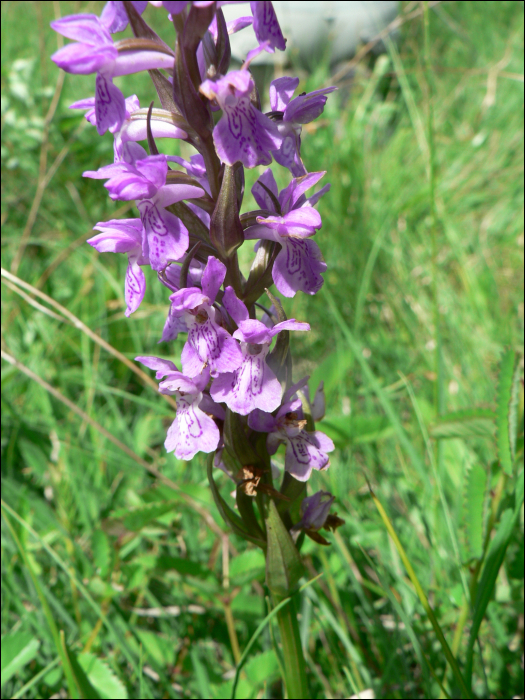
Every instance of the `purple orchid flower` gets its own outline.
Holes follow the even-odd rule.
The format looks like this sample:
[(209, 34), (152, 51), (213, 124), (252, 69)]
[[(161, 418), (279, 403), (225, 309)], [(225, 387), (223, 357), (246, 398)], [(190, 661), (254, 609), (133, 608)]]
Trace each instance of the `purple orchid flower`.
[(143, 253), (150, 261), (153, 270), (159, 271), (171, 262), (181, 260), (188, 247), (189, 238), (187, 229), (177, 217), (166, 210), (167, 206), (185, 199), (196, 198), (203, 196), (203, 190), (198, 186), (177, 184), (165, 185), (168, 168), (167, 157), (163, 155), (155, 155), (139, 160), (133, 165), (123, 161), (102, 167), (97, 171), (85, 171), (84, 176), (99, 179), (109, 178), (105, 185), (112, 199), (129, 201), (136, 200), (144, 228)]
[[(105, 25), (111, 34), (123, 31), (128, 26), (128, 16), (122, 1), (115, 0), (111, 0), (105, 5), (100, 18), (101, 22)], [(137, 12), (142, 15), (148, 4), (148, 0), (134, 0), (132, 4)]]
[(51, 28), (75, 42), (63, 47), (53, 54), (52, 59), (60, 68), (69, 73), (86, 75), (97, 72), (96, 82), (95, 101), (96, 126), (99, 134), (104, 134), (108, 129), (113, 133), (119, 131), (125, 119), (125, 101), (122, 92), (112, 83), (112, 78), (155, 68), (173, 68), (173, 56), (163, 52), (135, 50), (119, 52), (105, 24), (96, 15), (86, 14), (66, 16), (51, 23)]
[(336, 90), (336, 87), (330, 87), (303, 94), (293, 99), (291, 99), (299, 83), (299, 78), (283, 77), (272, 81), (270, 88), (270, 105), (280, 133), (283, 139), (279, 149), (273, 152), (275, 161), (290, 170), (295, 177), (299, 177), (308, 173), (300, 157), (300, 136), (303, 124), (309, 123), (318, 117), (323, 112), (328, 94)]
[(177, 403), (176, 417), (169, 429), (164, 445), (168, 453), (174, 451), (177, 458), (184, 460), (191, 460), (199, 450), (206, 453), (213, 452), (218, 446), (220, 439), (220, 432), (210, 413), (223, 420), (225, 416), (223, 409), (212, 401), (208, 395), (203, 393), (210, 376), (207, 369), (196, 377), (190, 378), (186, 376), (178, 370), (173, 362), (156, 357), (148, 356), (138, 356), (135, 360), (156, 371), (156, 379), (166, 378), (158, 384), (160, 393), (174, 395)]
[(302, 529), (317, 531), (323, 527), (329, 514), (331, 506), (335, 499), (329, 492), (319, 491), (309, 497), (304, 498), (301, 504), (301, 520), (291, 529), (296, 530)]
[(255, 85), (247, 68), (231, 72), (215, 81), (207, 80), (200, 85), (200, 92), (211, 100), (216, 99), (223, 113), (213, 132), (214, 141), (217, 153), (222, 162), (232, 165), (239, 160), (245, 167), (250, 168), (260, 165), (267, 165), (271, 163), (271, 152), (281, 146), (282, 138), (275, 124), (251, 103), (250, 95)]
[(237, 369), (243, 361), (243, 355), (237, 343), (221, 325), (221, 314), (213, 305), (226, 274), (226, 266), (216, 258), (211, 255), (201, 277), (202, 289), (195, 287), (183, 288), (170, 296), (171, 306), (170, 313), (165, 325), (161, 341), (167, 341), (176, 338), (178, 330), (175, 320), (182, 317), (188, 329), (188, 340), (185, 345), (181, 356), (184, 373), (191, 377), (200, 374), (207, 365), (213, 378), (220, 373), (231, 372)]
[(286, 50), (286, 40), (283, 36), (272, 2), (266, 1), (257, 1), (249, 2), (253, 16), (253, 26), (256, 37), (260, 45), (265, 44), (265, 50), (270, 53), (274, 53), (276, 48), (282, 51)]
[(286, 443), (285, 468), (294, 478), (300, 481), (307, 481), (313, 469), (324, 470), (329, 467), (329, 458), (327, 453), (335, 449), (332, 440), (320, 431), (309, 432), (305, 430), (306, 420), (302, 418), (302, 404), (300, 399), (290, 400), (295, 392), (305, 384), (306, 379), (287, 390), (283, 398), (283, 403), (275, 416), (257, 409), (252, 412), (248, 419), (248, 425), (256, 431), (268, 433), (267, 442), (267, 448), (270, 455), (275, 453), (280, 443)]
[[(316, 194), (307, 199), (304, 195), (305, 191), (314, 185), (324, 176), (325, 172), (310, 173), (293, 181), (279, 193), (272, 171), (268, 169), (253, 186), (252, 192), (259, 206), (270, 211), (276, 211), (275, 200), (279, 202), (281, 211), (279, 216), (257, 217), (258, 224), (245, 229), (245, 239), (264, 239), (276, 241), (281, 244), (282, 248), (275, 261), (272, 272), (274, 282), (280, 293), (287, 297), (294, 297), (297, 291), (302, 291), (308, 294), (315, 294), (323, 284), (322, 274), (327, 268), (318, 246), (311, 238), (322, 224), (320, 214), (312, 207), (331, 186), (326, 186)], [(273, 194), (273, 198), (268, 194), (268, 190)]]
[(215, 401), (226, 403), (230, 410), (241, 415), (247, 415), (257, 408), (269, 413), (277, 409), (281, 403), (282, 391), (280, 383), (265, 359), (274, 336), (283, 330), (310, 331), (310, 324), (297, 322), (293, 319), (278, 323), (270, 329), (260, 321), (250, 318), (245, 304), (237, 298), (232, 287), (227, 287), (222, 302), (224, 307), (238, 326), (238, 330), (234, 332), (233, 337), (240, 341), (243, 358), (242, 364), (233, 372), (224, 373), (214, 380), (210, 390), (211, 395)]
[(142, 254), (142, 244), (143, 226), (140, 219), (124, 219), (100, 222), (95, 225), (94, 229), (102, 232), (86, 241), (99, 252), (127, 253), (128, 259), (128, 266), (125, 281), (125, 299), (127, 307), (124, 315), (129, 316), (138, 309), (143, 299), (146, 286), (145, 276), (140, 266), (149, 265), (149, 259)]

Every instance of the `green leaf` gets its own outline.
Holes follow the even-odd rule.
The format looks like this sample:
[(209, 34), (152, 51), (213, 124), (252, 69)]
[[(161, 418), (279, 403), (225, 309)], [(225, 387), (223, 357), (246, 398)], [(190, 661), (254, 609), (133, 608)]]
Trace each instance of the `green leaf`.
[(512, 381), (511, 397), (510, 397), (508, 418), (509, 432), (509, 439), (512, 462), (516, 461), (517, 444), (519, 429), (520, 397), (522, 368), (519, 363), (516, 363), (514, 374)]
[(254, 687), (262, 686), (265, 681), (268, 685), (277, 676), (278, 668), (277, 658), (273, 649), (270, 649), (252, 657), (245, 666), (245, 672)]
[(121, 518), (125, 528), (131, 531), (138, 531), (160, 516), (171, 510), (176, 508), (176, 504), (171, 501), (163, 502), (150, 503), (133, 508), (120, 509), (111, 514), (113, 518)]
[(98, 700), (100, 696), (81, 666), (75, 653), (67, 644), (62, 629), (60, 633), (62, 644), (69, 663), (71, 673), (72, 673), (78, 694), (75, 697), (81, 698), (85, 700)]
[(248, 549), (235, 557), (230, 563), (230, 576), (234, 585), (241, 585), (240, 581), (244, 583), (260, 576), (265, 571), (265, 561), (264, 554), (259, 549)]
[(344, 447), (351, 444), (362, 444), (379, 441), (390, 437), (395, 434), (395, 430), (386, 416), (376, 415), (362, 415), (350, 416), (332, 415), (326, 417), (322, 422), (323, 430), (333, 439), (337, 446)]
[(208, 578), (211, 574), (210, 570), (198, 562), (195, 562), (189, 559), (185, 559), (180, 557), (164, 555), (157, 558), (155, 564), (155, 568), (165, 571), (174, 570), (183, 575), (187, 575), (202, 578)]
[(515, 500), (514, 509), (508, 508), (503, 512), (494, 536), (490, 544), (486, 557), (481, 579), (477, 589), (470, 635), (466, 657), (465, 672), (467, 683), (471, 684), (474, 645), (489, 602), (492, 596), (498, 574), (505, 557), (505, 554), (515, 526), (519, 519), (524, 497), (524, 473), (522, 469), (516, 481)]
[(293, 593), (303, 572), (303, 565), (298, 551), (288, 531), (283, 523), (273, 500), (269, 500), (268, 516), (266, 520), (267, 534), (266, 582), (272, 594), (279, 600)]
[(156, 662), (160, 667), (164, 668), (173, 664), (175, 659), (175, 647), (172, 640), (152, 631), (139, 628), (135, 629), (137, 636), (142, 643), (144, 651), (151, 657), (152, 661)]
[(41, 642), (33, 636), (30, 632), (20, 630), (15, 632), (4, 635), (2, 639), (1, 668), (1, 680), (0, 682), (2, 686), (14, 675), (21, 669), (36, 657)]
[(99, 694), (99, 697), (109, 700), (126, 700), (128, 697), (127, 691), (123, 683), (115, 674), (105, 661), (88, 652), (84, 652), (79, 654), (77, 658), (78, 662), (92, 685)]
[(512, 475), (513, 467), (513, 460), (511, 448), (511, 441), (509, 427), (509, 412), (513, 396), (513, 383), (515, 372), (516, 355), (512, 349), (508, 349), (502, 358), (500, 371), (496, 417), (498, 457), (503, 470), (508, 476)]
[(94, 530), (92, 537), (92, 550), (95, 567), (100, 570), (100, 575), (103, 579), (107, 576), (109, 569), (111, 558), (111, 551), (109, 539), (104, 531), (100, 530)]
[(469, 548), (469, 553), (471, 558), (478, 558), (482, 556), (483, 540), (483, 513), (487, 476), (485, 470), (476, 463), (468, 472), (465, 490), (465, 512), (466, 536)]
[(494, 421), (494, 415), (492, 411), (483, 409), (472, 409), (445, 414), (439, 417), (429, 428), (429, 433), (432, 438), (459, 438), (482, 437), (492, 437), (496, 429)]

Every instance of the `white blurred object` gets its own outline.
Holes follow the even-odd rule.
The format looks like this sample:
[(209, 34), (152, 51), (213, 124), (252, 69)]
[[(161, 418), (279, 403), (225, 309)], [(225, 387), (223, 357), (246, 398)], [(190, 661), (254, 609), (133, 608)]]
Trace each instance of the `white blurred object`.
[[(316, 55), (322, 56), (324, 50), (329, 47), (331, 64), (336, 63), (347, 59), (354, 55), (357, 46), (370, 40), (396, 18), (399, 5), (397, 0), (318, 1), (274, 0), (273, 4), (284, 36), (287, 40), (287, 52), (276, 51), (274, 54), (262, 53), (253, 63), (286, 63), (288, 50), (298, 53), (301, 58), (307, 60)], [(233, 57), (240, 61), (244, 60), (248, 52), (257, 45), (252, 26), (230, 37)], [(226, 21), (249, 14), (249, 10), (244, 2), (222, 6)]]

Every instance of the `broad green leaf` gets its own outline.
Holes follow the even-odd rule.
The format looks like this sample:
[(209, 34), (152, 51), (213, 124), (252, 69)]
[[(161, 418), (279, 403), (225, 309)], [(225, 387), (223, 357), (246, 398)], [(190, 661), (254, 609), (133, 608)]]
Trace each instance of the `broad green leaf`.
[(265, 561), (264, 554), (259, 549), (248, 549), (235, 557), (230, 563), (230, 576), (236, 585), (238, 585), (238, 579), (245, 581), (253, 579), (265, 571)]
[(245, 666), (245, 671), (248, 678), (254, 686), (260, 686), (265, 682), (270, 683), (274, 680), (278, 672), (278, 664), (274, 649), (270, 649), (252, 657)]
[(106, 662), (89, 652), (79, 653), (77, 659), (79, 664), (82, 668), (89, 680), (91, 684), (99, 694), (99, 697), (109, 700), (126, 700), (128, 697), (127, 691), (121, 680), (117, 677), (112, 669), (108, 666)]
[(459, 438), (482, 437), (492, 437), (496, 429), (494, 421), (494, 415), (492, 411), (483, 409), (474, 409), (449, 413), (439, 417), (429, 428), (429, 433), (432, 438)]
[(105, 578), (108, 572), (111, 558), (111, 550), (109, 540), (105, 532), (101, 530), (94, 530), (92, 537), (92, 548), (94, 564), (96, 568), (100, 570), (100, 574), (102, 578)]
[(14, 675), (27, 664), (36, 657), (41, 642), (33, 636), (30, 632), (20, 630), (15, 632), (4, 635), (2, 639), (1, 668), (1, 684), (2, 686)]
[(164, 668), (174, 663), (175, 653), (175, 647), (172, 640), (154, 632), (140, 628), (135, 629), (137, 636), (142, 643), (144, 652), (150, 655), (153, 661), (155, 661), (159, 666)]
[(485, 494), (487, 478), (485, 470), (476, 463), (468, 472), (465, 488), (465, 514), (466, 534), (469, 550), (470, 558), (478, 558), (482, 555), (483, 535), (483, 515)]
[(510, 476), (513, 470), (513, 460), (511, 448), (511, 441), (509, 429), (509, 412), (512, 400), (513, 392), (513, 381), (516, 357), (513, 349), (508, 349), (501, 360), (498, 393), (496, 423), (497, 427), (497, 437), (498, 455), (501, 466), (505, 473)]
[(267, 534), (266, 580), (268, 587), (277, 601), (293, 593), (303, 572), (303, 565), (298, 551), (288, 531), (283, 523), (273, 500), (270, 500), (266, 522)]
[(100, 696), (92, 684), (78, 660), (77, 656), (70, 646), (66, 643), (63, 631), (60, 631), (61, 641), (66, 654), (68, 663), (75, 682), (77, 693), (76, 697), (86, 700), (97, 700)]

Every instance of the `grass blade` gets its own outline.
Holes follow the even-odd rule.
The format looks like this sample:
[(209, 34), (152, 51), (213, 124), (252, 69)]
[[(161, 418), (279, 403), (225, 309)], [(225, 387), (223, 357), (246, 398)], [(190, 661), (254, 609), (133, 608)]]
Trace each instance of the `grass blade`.
[(496, 421), (497, 429), (497, 439), (498, 455), (501, 466), (503, 470), (508, 476), (512, 476), (513, 466), (513, 460), (511, 448), (511, 437), (509, 427), (509, 414), (513, 393), (513, 386), (514, 370), (516, 362), (516, 355), (512, 349), (508, 349), (505, 353), (501, 361), (498, 392)]

